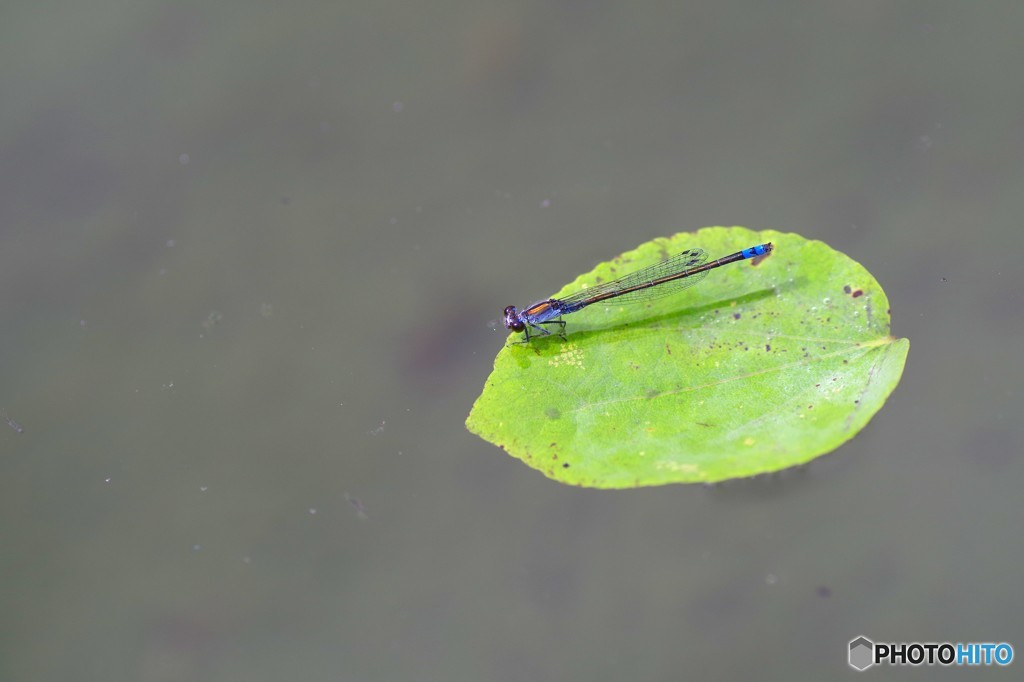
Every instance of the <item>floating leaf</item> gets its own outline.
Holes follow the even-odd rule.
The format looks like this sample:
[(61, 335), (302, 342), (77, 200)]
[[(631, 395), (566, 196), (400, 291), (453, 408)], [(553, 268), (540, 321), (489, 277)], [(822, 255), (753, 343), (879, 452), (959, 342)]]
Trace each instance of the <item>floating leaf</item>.
[(805, 463), (840, 446), (859, 432), (884, 403), (900, 379), (910, 342), (890, 336), (889, 304), (882, 288), (860, 264), (822, 243), (791, 234), (717, 227), (651, 241), (579, 277), (555, 296), (561, 297), (653, 264), (688, 248), (701, 247), (714, 259), (760, 243), (773, 242), (776, 250), (768, 257), (742, 261), (713, 270), (700, 285), (675, 295), (626, 306), (596, 304), (567, 317), (567, 340), (554, 335), (532, 339), (528, 345), (506, 345), (497, 356), (493, 370), (467, 421), (468, 429), (554, 479), (570, 484), (603, 488), (623, 488), (684, 482), (711, 482), (774, 471)]

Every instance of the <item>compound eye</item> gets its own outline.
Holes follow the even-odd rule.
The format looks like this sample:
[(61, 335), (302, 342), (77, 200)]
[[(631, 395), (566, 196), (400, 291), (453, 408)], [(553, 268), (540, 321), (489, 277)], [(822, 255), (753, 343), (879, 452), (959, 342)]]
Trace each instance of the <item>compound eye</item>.
[(525, 326), (524, 324), (520, 319), (515, 306), (507, 306), (504, 310), (504, 325), (509, 329), (518, 332), (524, 331)]

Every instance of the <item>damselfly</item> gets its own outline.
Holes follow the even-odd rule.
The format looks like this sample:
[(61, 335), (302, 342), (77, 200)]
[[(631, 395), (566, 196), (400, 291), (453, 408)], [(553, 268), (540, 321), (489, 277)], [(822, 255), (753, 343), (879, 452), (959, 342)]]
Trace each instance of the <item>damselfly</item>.
[(710, 262), (705, 251), (699, 248), (689, 249), (656, 264), (613, 280), (593, 286), (561, 299), (551, 298), (534, 303), (521, 311), (514, 306), (504, 308), (504, 325), (512, 331), (525, 333), (521, 343), (529, 343), (532, 327), (534, 335), (549, 335), (551, 331), (539, 325), (560, 324), (559, 334), (564, 337), (565, 322), (560, 317), (575, 312), (592, 304), (602, 302), (613, 305), (641, 302), (676, 293), (700, 282), (710, 270), (733, 262), (768, 255), (773, 249), (771, 242), (754, 246)]

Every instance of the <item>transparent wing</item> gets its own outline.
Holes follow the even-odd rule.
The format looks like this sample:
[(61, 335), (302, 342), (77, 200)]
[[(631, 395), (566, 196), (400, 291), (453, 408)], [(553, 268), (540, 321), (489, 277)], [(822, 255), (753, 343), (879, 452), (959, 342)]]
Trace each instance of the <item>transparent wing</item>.
[[(558, 299), (568, 308), (577, 308), (588, 304), (594, 298), (623, 291), (673, 275), (678, 275), (705, 263), (709, 259), (704, 249), (694, 248), (682, 252), (656, 264), (611, 281), (592, 286), (563, 299)], [(654, 286), (638, 289), (599, 301), (604, 305), (618, 305), (651, 300), (674, 294), (697, 284), (707, 275), (708, 271), (703, 271), (687, 276), (683, 275), (677, 279)]]

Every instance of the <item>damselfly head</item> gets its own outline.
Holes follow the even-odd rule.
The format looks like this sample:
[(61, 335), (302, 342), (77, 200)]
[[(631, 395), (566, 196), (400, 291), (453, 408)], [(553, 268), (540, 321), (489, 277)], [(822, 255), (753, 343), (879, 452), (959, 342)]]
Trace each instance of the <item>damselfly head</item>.
[(520, 319), (515, 306), (509, 305), (504, 310), (504, 324), (506, 328), (516, 332), (521, 332), (525, 329), (525, 325)]

